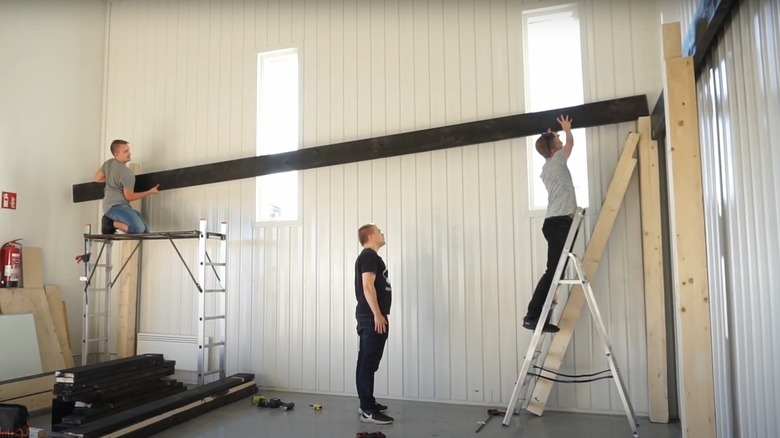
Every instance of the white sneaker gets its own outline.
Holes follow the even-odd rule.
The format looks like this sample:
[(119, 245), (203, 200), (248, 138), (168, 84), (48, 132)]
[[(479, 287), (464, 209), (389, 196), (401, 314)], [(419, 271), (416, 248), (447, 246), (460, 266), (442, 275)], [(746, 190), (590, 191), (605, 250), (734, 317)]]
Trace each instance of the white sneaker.
[(360, 421), (364, 423), (371, 423), (385, 425), (394, 423), (394, 419), (380, 412), (374, 412), (370, 413), (362, 412), (360, 417)]

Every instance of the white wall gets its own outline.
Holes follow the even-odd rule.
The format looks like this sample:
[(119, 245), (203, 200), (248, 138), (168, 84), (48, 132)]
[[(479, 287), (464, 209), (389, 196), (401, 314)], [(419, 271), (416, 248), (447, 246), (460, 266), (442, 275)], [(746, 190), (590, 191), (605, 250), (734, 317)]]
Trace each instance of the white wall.
[[(229, 221), (229, 371), (252, 371), (266, 387), (352, 395), (357, 342), (354, 326), (353, 263), (359, 249), (355, 236), (358, 225), (375, 221), (386, 231), (388, 246), (379, 253), (386, 257), (395, 291), (389, 344), (376, 382), (378, 396), (428, 400), (498, 404), (507, 401), (531, 334), (519, 326), (532, 290), (543, 270), (546, 247), (540, 231), (544, 213), (528, 211), (527, 153), (522, 139), (305, 171), (302, 175), (303, 214), (301, 224), (275, 227), (254, 227), (254, 180), (248, 180), (164, 192), (145, 203), (153, 229), (193, 229), (199, 217)], [(296, 46), (302, 55), (302, 148), (524, 112), (521, 14), (524, 2), (513, 0), (261, 1), (158, 1), (126, 0), (110, 2), (106, 142), (115, 137), (128, 138), (144, 172), (255, 155), (256, 52)], [(658, 11), (651, 1), (581, 1), (587, 101), (646, 93), (653, 104), (661, 90)], [(639, 414), (647, 413), (646, 363), (638, 193), (636, 177), (594, 283), (634, 405)], [(145, 250), (141, 330), (174, 333), (195, 333), (193, 287), (170, 248)], [(592, 226), (627, 134), (633, 123), (588, 130)], [(554, 409), (620, 412), (622, 408), (610, 381), (555, 389), (550, 405)], [(588, 318), (583, 318), (565, 362), (566, 371), (584, 372), (605, 369)], [(194, 260), (193, 247), (183, 244), (186, 258)]]
[(18, 193), (18, 210), (0, 210), (0, 243), (22, 236), (24, 245), (43, 247), (44, 257), (44, 276), (46, 282), (60, 285), (68, 308), (74, 351), (80, 346), (81, 284), (78, 280), (82, 265), (76, 266), (73, 257), (83, 251), (83, 225), (94, 217), (94, 208), (88, 205), (72, 203), (71, 185), (90, 180), (98, 165), (100, 141), (105, 35), (106, 3), (100, 0), (71, 0), (67, 2), (52, 0), (3, 0), (0, 4), (0, 105), (0, 190)]

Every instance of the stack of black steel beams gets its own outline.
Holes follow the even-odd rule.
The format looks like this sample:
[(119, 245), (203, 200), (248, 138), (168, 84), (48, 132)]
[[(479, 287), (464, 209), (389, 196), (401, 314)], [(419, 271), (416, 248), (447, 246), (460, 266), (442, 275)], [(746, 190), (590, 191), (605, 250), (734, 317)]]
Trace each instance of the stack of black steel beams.
[(52, 430), (61, 432), (131, 408), (143, 405), (186, 390), (183, 384), (169, 377), (174, 373), (175, 361), (166, 361), (160, 353), (143, 355), (57, 371), (53, 391), (55, 398), (52, 403)]

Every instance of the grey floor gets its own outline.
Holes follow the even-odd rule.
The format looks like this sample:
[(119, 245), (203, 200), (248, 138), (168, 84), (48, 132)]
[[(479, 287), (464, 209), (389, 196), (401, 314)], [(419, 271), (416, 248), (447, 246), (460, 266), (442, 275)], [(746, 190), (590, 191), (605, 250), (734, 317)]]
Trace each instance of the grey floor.
[[(297, 393), (282, 393), (263, 391), (265, 398), (278, 397), (287, 402), (295, 402), (295, 409), (285, 412), (279, 409), (264, 409), (253, 406), (249, 399), (226, 406), (155, 435), (156, 438), (195, 437), (280, 437), (353, 438), (359, 432), (372, 432), (381, 430), (388, 438), (447, 437), (467, 437), (480, 438), (503, 437), (563, 438), (568, 437), (630, 438), (632, 434), (626, 418), (621, 416), (547, 412), (541, 417), (526, 413), (516, 416), (509, 427), (502, 426), (500, 417), (492, 418), (479, 434), (475, 434), (477, 422), (486, 418), (486, 407), (392, 400), (378, 400), (389, 406), (388, 414), (397, 419), (394, 424), (387, 426), (360, 423), (357, 411), (357, 398)], [(640, 418), (639, 437), (672, 438), (682, 437), (679, 424), (652, 424), (645, 418)], [(49, 429), (49, 416), (45, 414), (32, 417), (32, 426)], [(318, 412), (308, 406), (315, 403), (323, 404), (323, 410)]]

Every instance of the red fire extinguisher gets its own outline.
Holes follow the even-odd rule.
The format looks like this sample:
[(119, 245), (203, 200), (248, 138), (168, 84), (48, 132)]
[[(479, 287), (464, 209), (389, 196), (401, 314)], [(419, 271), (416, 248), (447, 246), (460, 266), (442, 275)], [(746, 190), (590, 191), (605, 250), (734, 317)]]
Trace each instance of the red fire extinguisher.
[(2, 263), (3, 272), (0, 278), (0, 288), (16, 288), (20, 287), (21, 269), (22, 264), (21, 255), (21, 247), (20, 238), (12, 241), (7, 242), (0, 247), (0, 263)]

